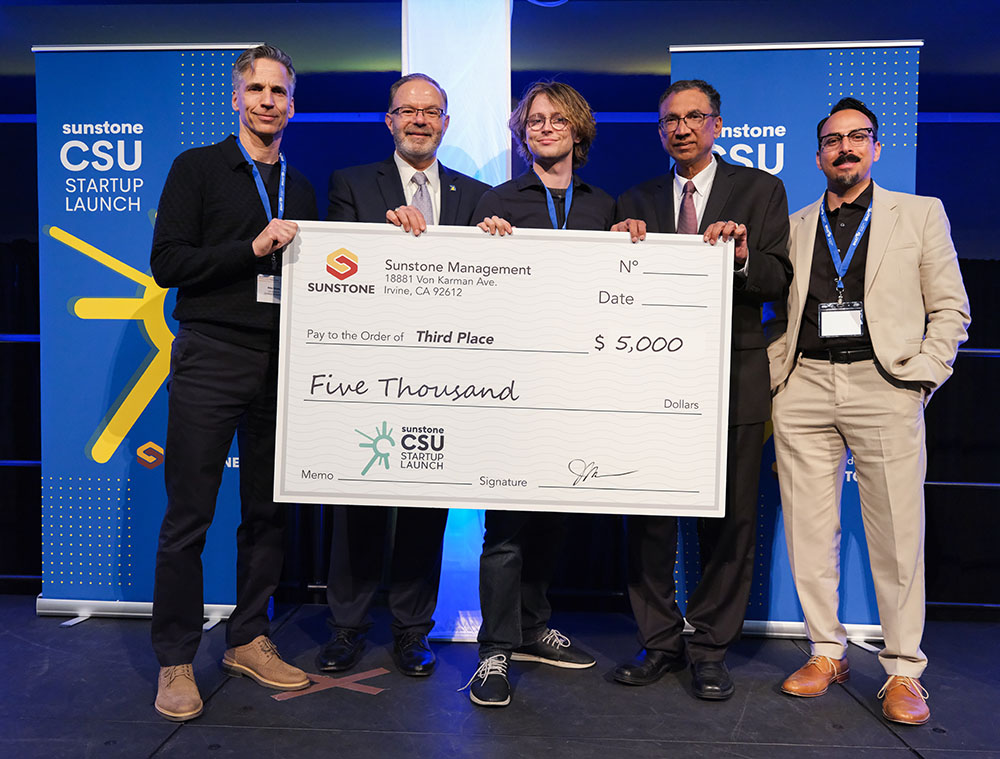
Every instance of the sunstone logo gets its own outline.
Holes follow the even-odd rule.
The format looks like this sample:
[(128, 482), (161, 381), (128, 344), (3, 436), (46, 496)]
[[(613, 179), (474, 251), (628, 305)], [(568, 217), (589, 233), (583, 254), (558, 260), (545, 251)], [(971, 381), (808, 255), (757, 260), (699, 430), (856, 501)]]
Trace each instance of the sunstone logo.
[(153, 469), (159, 466), (164, 460), (164, 449), (152, 441), (149, 441), (138, 448), (136, 452), (137, 458), (137, 463), (148, 469)]
[(337, 279), (342, 281), (347, 279), (357, 273), (359, 269), (358, 257), (346, 248), (340, 248), (327, 256), (326, 265), (327, 272)]
[(347, 294), (375, 294), (375, 284), (367, 284), (343, 283), (343, 281), (355, 275), (360, 269), (359, 260), (357, 255), (345, 248), (341, 248), (326, 256), (326, 272), (341, 282), (336, 283), (326, 282), (307, 282), (307, 292)]
[[(136, 455), (137, 463), (147, 469), (153, 470), (165, 462), (165, 451), (161, 446), (151, 440), (136, 449)], [(225, 460), (225, 468), (230, 469), (238, 469), (240, 466), (240, 460), (239, 456), (228, 456)]]

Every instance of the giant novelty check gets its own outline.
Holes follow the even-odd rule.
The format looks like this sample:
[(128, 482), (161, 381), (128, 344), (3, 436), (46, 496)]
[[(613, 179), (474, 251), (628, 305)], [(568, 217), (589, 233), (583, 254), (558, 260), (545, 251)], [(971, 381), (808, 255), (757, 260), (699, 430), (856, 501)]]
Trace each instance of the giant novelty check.
[(283, 271), (275, 497), (277, 501), (603, 513), (721, 516), (724, 512), (733, 244), (708, 246), (698, 236), (652, 235), (634, 246), (623, 233), (517, 229), (511, 237), (491, 237), (477, 229), (436, 226), (416, 238), (390, 225), (305, 222), (285, 257)]

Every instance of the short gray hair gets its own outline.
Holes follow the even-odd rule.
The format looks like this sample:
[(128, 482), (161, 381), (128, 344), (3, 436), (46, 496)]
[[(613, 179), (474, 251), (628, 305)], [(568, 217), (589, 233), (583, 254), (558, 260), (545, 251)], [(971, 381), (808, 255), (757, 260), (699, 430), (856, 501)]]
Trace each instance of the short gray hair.
[(288, 72), (290, 81), (290, 89), (289, 96), (293, 96), (296, 80), (296, 74), (290, 57), (278, 47), (267, 44), (262, 44), (243, 51), (233, 64), (232, 79), (234, 92), (240, 88), (244, 76), (248, 70), (253, 70), (255, 61), (259, 59), (270, 59), (282, 64)]
[(402, 77), (391, 86), (389, 93), (389, 101), (388, 110), (392, 110), (394, 99), (396, 94), (400, 87), (409, 82), (415, 80), (420, 80), (425, 81), (437, 89), (442, 95), (444, 111), (447, 112), (448, 100), (447, 94), (442, 86), (435, 80), (426, 74), (420, 73), (412, 73)]

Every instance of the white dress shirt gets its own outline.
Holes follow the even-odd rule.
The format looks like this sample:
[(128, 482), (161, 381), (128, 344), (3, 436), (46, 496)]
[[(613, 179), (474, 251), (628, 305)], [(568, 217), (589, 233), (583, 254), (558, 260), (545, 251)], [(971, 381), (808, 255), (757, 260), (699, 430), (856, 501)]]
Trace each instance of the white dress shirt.
[[(441, 184), (439, 176), (439, 164), (436, 158), (434, 162), (423, 171), (427, 178), (427, 188), (430, 194), (434, 219), (424, 219), (429, 224), (438, 224), (440, 219), (441, 199)], [(407, 163), (398, 153), (394, 152), (393, 157), (399, 173), (407, 206), (412, 204), (413, 198), (418, 188), (417, 184), (411, 179), (418, 170)]]
[[(707, 167), (690, 179), (694, 182), (695, 190), (693, 196), (698, 228), (700, 229), (704, 212), (713, 186), (718, 167), (718, 163), (713, 152), (712, 160)], [(675, 230), (679, 222), (680, 206), (688, 179), (681, 176), (675, 172), (675, 178), (673, 186), (675, 217)], [(749, 251), (747, 259), (735, 272), (744, 276), (748, 273)]]
[[(713, 154), (710, 164), (691, 179), (694, 183), (695, 189), (693, 197), (698, 227), (700, 229), (704, 212), (714, 181), (717, 170), (717, 162)], [(680, 207), (684, 192), (684, 188), (688, 180), (675, 172), (675, 179), (673, 185), (674, 198), (675, 224), (675, 230), (679, 221)]]

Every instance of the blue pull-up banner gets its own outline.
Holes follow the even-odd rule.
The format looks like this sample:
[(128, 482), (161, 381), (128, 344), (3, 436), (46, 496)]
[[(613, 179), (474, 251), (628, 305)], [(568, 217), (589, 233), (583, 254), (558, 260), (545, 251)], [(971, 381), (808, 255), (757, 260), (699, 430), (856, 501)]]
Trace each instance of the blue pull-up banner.
[[(827, 183), (816, 165), (817, 124), (841, 98), (851, 96), (863, 101), (878, 116), (882, 152), (872, 174), (878, 183), (891, 190), (914, 192), (916, 168), (917, 81), (920, 41), (901, 41), (671, 47), (671, 81), (702, 78), (721, 94), (723, 130), (714, 147), (728, 162), (759, 168), (780, 177), (786, 188), (790, 213), (819, 199)], [(800, 635), (802, 617), (789, 567), (774, 462), (773, 442), (766, 440), (762, 468), (755, 581), (748, 610), (746, 629)], [(843, 484), (840, 617), (850, 636), (878, 635), (878, 617), (852, 460), (849, 456)], [(697, 559), (689, 559), (680, 569), (681, 575), (697, 575)]]
[[(149, 256), (156, 205), (172, 160), (185, 149), (219, 141), (237, 129), (232, 105), (231, 68), (243, 45), (206, 49), (177, 46), (70, 48), (36, 48), (39, 201), (42, 439), (43, 584), (39, 612), (148, 614), (158, 533), (166, 503), (162, 465), (166, 422), (166, 382), (175, 324), (170, 317), (174, 294), (157, 286), (149, 272)], [(239, 518), (237, 459), (234, 453), (227, 463), (215, 519), (204, 553), (206, 603), (231, 605), (235, 594), (235, 531)]]

